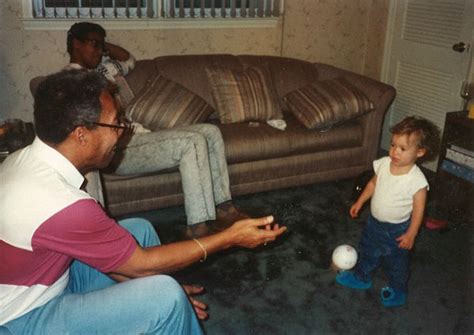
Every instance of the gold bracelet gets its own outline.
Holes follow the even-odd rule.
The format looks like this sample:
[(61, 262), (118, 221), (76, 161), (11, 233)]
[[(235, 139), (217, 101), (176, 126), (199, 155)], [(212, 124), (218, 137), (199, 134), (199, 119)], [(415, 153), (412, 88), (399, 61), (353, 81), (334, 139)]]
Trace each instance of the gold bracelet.
[(202, 250), (204, 254), (203, 258), (199, 260), (201, 261), (199, 262), (204, 262), (207, 258), (207, 251), (203, 245), (198, 239), (194, 238), (193, 237), (193, 241), (195, 241), (199, 246)]

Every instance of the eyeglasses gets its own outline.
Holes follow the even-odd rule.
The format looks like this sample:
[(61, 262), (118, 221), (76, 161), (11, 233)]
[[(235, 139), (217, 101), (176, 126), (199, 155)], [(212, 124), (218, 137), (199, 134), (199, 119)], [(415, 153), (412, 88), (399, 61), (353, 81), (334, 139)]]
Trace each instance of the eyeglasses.
[(104, 50), (105, 48), (105, 41), (103, 40), (93, 39), (89, 39), (85, 38), (81, 40), (84, 42), (90, 42), (95, 49), (100, 49)]
[(130, 134), (134, 132), (134, 128), (131, 123), (127, 120), (120, 120), (118, 124), (113, 124), (97, 122), (91, 122), (90, 125), (109, 128), (113, 129), (117, 134), (121, 131), (126, 134)]
[(92, 124), (97, 126), (111, 128), (118, 132), (118, 131), (122, 130), (123, 131), (129, 130), (131, 128), (129, 124), (123, 122), (119, 122), (121, 123), (117, 125), (105, 123), (95, 122)]

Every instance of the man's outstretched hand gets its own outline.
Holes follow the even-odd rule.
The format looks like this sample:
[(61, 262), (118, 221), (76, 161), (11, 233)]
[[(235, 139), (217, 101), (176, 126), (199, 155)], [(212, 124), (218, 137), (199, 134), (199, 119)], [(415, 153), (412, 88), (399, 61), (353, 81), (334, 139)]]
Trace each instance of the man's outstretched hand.
[[(222, 234), (231, 234), (232, 245), (248, 248), (254, 248), (260, 245), (273, 241), (288, 229), (285, 227), (281, 227), (277, 224), (273, 224), (274, 219), (272, 215), (266, 217), (251, 219), (246, 219), (235, 222), (231, 227), (225, 230)], [(203, 320), (207, 319), (209, 317), (206, 304), (194, 298), (193, 296), (201, 294), (204, 292), (204, 287), (197, 285), (186, 285), (182, 284), (183, 288), (187, 295), (197, 315), (198, 319)]]
[(233, 234), (233, 240), (235, 245), (247, 248), (254, 248), (260, 245), (273, 241), (287, 230), (285, 226), (280, 227), (279, 224), (273, 224), (274, 219), (272, 215), (266, 217), (251, 219), (246, 219), (235, 222), (231, 227), (227, 229), (227, 232)]

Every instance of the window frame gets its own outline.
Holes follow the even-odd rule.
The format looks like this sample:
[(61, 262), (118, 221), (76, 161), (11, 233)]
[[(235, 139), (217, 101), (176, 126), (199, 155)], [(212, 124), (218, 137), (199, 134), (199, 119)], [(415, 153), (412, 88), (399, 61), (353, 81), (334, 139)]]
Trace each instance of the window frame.
[[(280, 14), (278, 17), (238, 17), (232, 18), (214, 17), (198, 17), (194, 18), (190, 17), (179, 18), (165, 17), (141, 18), (58, 18), (34, 18), (33, 13), (34, 9), (32, 0), (22, 0), (23, 17), (22, 21), (25, 30), (68, 30), (73, 23), (84, 21), (97, 23), (109, 30), (143, 30), (166, 29), (201, 29), (242, 28), (276, 28), (283, 18), (284, 0), (279, 0)], [(159, 1), (151, 3), (155, 12), (160, 12), (163, 10), (160, 5)]]

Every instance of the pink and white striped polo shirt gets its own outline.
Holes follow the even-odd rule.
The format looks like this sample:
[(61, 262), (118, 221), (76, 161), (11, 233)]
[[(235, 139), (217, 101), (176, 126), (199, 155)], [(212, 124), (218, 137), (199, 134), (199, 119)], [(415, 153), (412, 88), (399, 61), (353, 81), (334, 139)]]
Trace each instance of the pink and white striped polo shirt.
[(85, 192), (80, 189), (84, 179), (77, 169), (60, 153), (37, 138), (33, 144), (9, 156), (0, 166), (0, 326), (42, 305), (63, 292), (69, 280), (69, 266), (73, 260), (77, 259), (105, 273), (114, 270), (128, 260), (136, 248), (136, 243), (132, 236), (112, 219), (108, 217), (98, 203)]

